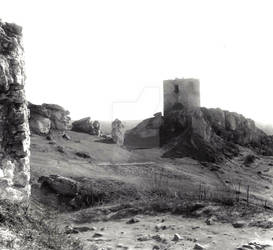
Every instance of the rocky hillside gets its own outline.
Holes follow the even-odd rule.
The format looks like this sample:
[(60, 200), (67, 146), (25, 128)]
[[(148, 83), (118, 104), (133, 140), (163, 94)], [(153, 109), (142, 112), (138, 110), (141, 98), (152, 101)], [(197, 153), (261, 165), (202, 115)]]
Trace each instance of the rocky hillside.
[(126, 132), (125, 145), (135, 148), (149, 148), (157, 146), (163, 147), (166, 151), (163, 155), (163, 157), (175, 158), (188, 157), (201, 161), (208, 162), (218, 162), (222, 161), (226, 158), (231, 158), (239, 154), (238, 146), (244, 146), (252, 149), (259, 154), (268, 155), (273, 155), (273, 137), (266, 135), (261, 129), (257, 128), (254, 121), (234, 112), (224, 111), (220, 109), (208, 109), (204, 108), (191, 110), (181, 107), (176, 107), (162, 117), (159, 114), (152, 118), (145, 120), (133, 129)]

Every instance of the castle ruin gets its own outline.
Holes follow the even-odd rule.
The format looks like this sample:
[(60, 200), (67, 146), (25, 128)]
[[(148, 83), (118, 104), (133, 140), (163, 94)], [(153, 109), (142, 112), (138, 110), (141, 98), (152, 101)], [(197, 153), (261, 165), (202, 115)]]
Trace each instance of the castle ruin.
[(183, 107), (189, 109), (189, 110), (200, 107), (200, 85), (199, 80), (190, 78), (188, 79), (182, 79), (166, 80), (163, 82), (164, 100), (164, 114), (165, 114), (174, 109)]
[(30, 136), (28, 120), (29, 114), (24, 88), (25, 81), (24, 64), (22, 40), (22, 28), (14, 24), (5, 23), (0, 20), (0, 200), (6, 199), (20, 203), (27, 204), (30, 193), (30, 164), (29, 160), (30, 154)]

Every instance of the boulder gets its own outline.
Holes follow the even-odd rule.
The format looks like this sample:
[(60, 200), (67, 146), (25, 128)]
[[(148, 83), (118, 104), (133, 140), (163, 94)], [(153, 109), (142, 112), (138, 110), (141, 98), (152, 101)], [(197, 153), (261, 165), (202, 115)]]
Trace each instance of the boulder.
[(156, 113), (153, 118), (150, 118), (143, 121), (138, 125), (134, 128), (130, 130), (125, 133), (125, 138), (124, 145), (131, 148), (150, 148), (159, 147), (160, 145), (160, 129), (163, 124), (164, 121), (162, 116), (161, 113)]
[(121, 121), (119, 119), (115, 119), (112, 123), (112, 138), (115, 143), (119, 145), (123, 145), (124, 143), (125, 128)]
[(30, 111), (30, 119), (29, 119), (31, 131), (36, 134), (48, 134), (51, 129), (56, 130), (65, 131), (70, 129), (71, 127), (71, 120), (69, 116), (69, 112), (65, 110), (61, 106), (54, 104), (48, 104), (36, 105), (29, 102), (28, 107)]
[(49, 118), (44, 117), (40, 115), (35, 115), (30, 119), (29, 124), (32, 132), (36, 134), (41, 134), (45, 135), (49, 134), (51, 127), (51, 122)]
[(94, 134), (98, 136), (101, 136), (101, 126), (99, 122), (100, 121), (95, 120), (93, 123)]
[(71, 129), (71, 120), (69, 116), (69, 111), (67, 111), (62, 107), (58, 105), (54, 104), (45, 104), (41, 105), (43, 106), (48, 110), (50, 118), (52, 125), (52, 129), (60, 130), (63, 131)]
[(74, 180), (70, 178), (65, 177), (56, 175), (51, 175), (49, 176), (43, 176), (38, 179), (39, 183), (44, 187), (50, 188), (53, 191), (58, 194), (60, 194), (64, 196), (66, 196), (75, 197), (79, 190), (79, 186), (77, 182)]
[(100, 124), (98, 121), (94, 121), (93, 123), (90, 117), (86, 117), (79, 120), (74, 121), (72, 124), (72, 131), (84, 133), (88, 133), (87, 134), (100, 136), (101, 135)]

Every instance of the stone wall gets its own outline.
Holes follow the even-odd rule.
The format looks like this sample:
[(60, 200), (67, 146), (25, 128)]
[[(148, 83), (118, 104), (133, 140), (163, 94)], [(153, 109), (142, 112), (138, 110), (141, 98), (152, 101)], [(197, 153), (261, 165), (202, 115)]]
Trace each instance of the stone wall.
[(198, 108), (200, 107), (200, 85), (199, 80), (195, 79), (177, 79), (173, 80), (166, 80), (163, 82), (164, 94), (164, 114), (174, 109), (189, 108), (187, 109)]
[(14, 24), (5, 23), (0, 21), (0, 199), (8, 199), (17, 202), (27, 203), (30, 192), (30, 186), (29, 182), (30, 176), (30, 166), (29, 159), (30, 153), (29, 149), (30, 145), (29, 126), (28, 121), (29, 113), (25, 96), (24, 86), (25, 82), (24, 61), (23, 56), (24, 52), (22, 44), (22, 28)]

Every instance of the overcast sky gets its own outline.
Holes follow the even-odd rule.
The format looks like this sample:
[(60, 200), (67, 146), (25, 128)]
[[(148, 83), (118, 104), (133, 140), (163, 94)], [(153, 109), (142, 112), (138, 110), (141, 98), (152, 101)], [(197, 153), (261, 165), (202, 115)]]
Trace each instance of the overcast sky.
[(0, 0), (0, 16), (3, 21), (15, 22), (23, 26), (27, 80), (26, 86), (27, 96), (31, 102), (39, 104), (44, 102), (59, 104), (69, 110), (73, 119), (89, 116), (94, 119), (106, 120), (118, 117), (122, 119), (143, 119), (162, 109), (162, 81), (166, 79), (194, 77), (200, 79), (201, 87), (201, 105), (207, 107), (217, 107), (241, 113), (246, 116), (265, 123), (273, 123), (273, 76), (272, 72), (273, 60), (273, 1), (229, 0), (201, 1), (143, 0), (95, 0)]

